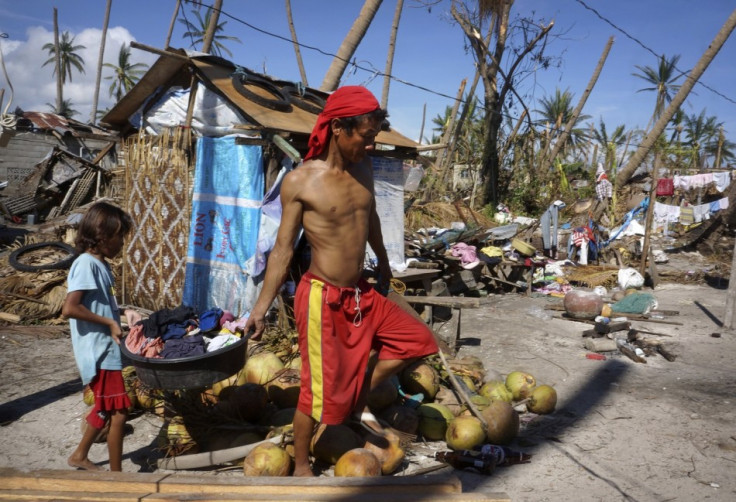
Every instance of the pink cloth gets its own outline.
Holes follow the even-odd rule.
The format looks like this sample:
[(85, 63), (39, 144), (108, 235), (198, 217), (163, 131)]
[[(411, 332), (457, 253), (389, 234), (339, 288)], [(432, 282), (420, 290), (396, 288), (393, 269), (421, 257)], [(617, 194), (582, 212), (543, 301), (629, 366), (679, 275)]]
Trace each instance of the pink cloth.
[(137, 324), (131, 328), (129, 333), (125, 338), (125, 344), (127, 349), (133, 354), (148, 358), (160, 358), (160, 352), (163, 350), (164, 344), (163, 340), (159, 337), (153, 338), (147, 338), (144, 333), (143, 325)]

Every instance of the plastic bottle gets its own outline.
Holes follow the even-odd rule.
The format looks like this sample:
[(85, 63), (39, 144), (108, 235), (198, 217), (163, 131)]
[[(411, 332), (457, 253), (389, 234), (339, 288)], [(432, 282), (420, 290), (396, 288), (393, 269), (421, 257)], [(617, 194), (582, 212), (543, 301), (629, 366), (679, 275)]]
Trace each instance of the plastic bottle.
[(456, 451), (440, 451), (435, 453), (435, 459), (439, 461), (447, 464), (457, 469), (471, 469), (483, 474), (491, 474), (495, 468), (495, 462), (491, 459), (485, 459), (476, 452), (464, 451), (460, 452)]
[(475, 453), (479, 454), (482, 459), (493, 459), (496, 466), (505, 466), (524, 463), (529, 463), (533, 455), (513, 450), (508, 447), (490, 444), (484, 444), (475, 448), (474, 454)]

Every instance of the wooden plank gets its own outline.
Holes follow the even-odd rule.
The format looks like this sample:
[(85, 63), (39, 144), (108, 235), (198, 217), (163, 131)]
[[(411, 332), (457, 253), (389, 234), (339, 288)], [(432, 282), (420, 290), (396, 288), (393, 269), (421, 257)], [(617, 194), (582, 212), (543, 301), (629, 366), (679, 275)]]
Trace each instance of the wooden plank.
[(417, 497), (426, 494), (449, 494), (462, 492), (460, 480), (453, 474), (443, 475), (359, 477), (324, 477), (306, 478), (284, 477), (254, 477), (220, 478), (216, 479), (206, 476), (171, 476), (161, 481), (159, 488), (159, 493), (216, 494), (225, 491), (229, 493), (281, 495), (285, 493), (299, 494), (303, 496), (317, 494), (333, 494), (345, 497), (350, 497), (368, 493), (381, 498), (388, 494), (398, 494), (404, 497)]
[(104, 493), (154, 493), (158, 491), (157, 486), (160, 481), (166, 478), (170, 474), (150, 473), (129, 473), (102, 471), (81, 471), (43, 470), (25, 471), (9, 468), (0, 468), (0, 485), (6, 490), (38, 490), (56, 492), (86, 491)]
[[(329, 494), (301, 494), (285, 491), (281, 494), (235, 494), (229, 493), (195, 494), (186, 493), (174, 494), (152, 494), (142, 499), (143, 502), (176, 502), (193, 501), (200, 502), (225, 502), (246, 500), (251, 501), (307, 501), (344, 502), (348, 500), (352, 502), (374, 502), (378, 500), (375, 494), (369, 493), (347, 496), (341, 493)], [(407, 496), (407, 494), (380, 494), (380, 502), (405, 502), (409, 500), (420, 500), (424, 502), (512, 502), (506, 493), (480, 493), (471, 492), (467, 493), (425, 494), (418, 496)]]
[(443, 296), (411, 296), (405, 295), (404, 297), (409, 304), (419, 304), (437, 306), (441, 306), (460, 309), (465, 308), (478, 308), (482, 305), (486, 305), (491, 303), (491, 299), (487, 298), (463, 297)]
[(64, 492), (29, 490), (0, 490), (0, 501), (60, 501), (83, 502), (140, 502), (140, 500), (144, 500), (148, 493), (83, 492), (75, 491)]

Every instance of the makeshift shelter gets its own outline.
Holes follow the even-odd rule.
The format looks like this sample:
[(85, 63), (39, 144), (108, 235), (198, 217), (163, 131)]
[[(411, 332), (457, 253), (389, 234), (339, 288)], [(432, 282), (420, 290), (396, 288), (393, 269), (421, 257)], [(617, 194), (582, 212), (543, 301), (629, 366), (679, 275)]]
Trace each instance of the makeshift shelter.
[[(138, 225), (125, 250), (122, 291), (123, 301), (154, 310), (183, 303), (202, 309), (217, 306), (241, 315), (248, 311), (257, 296), (258, 278), (265, 265), (265, 257), (277, 229), (280, 208), (267, 212), (263, 194), (274, 188), (265, 201), (273, 201), (280, 176), (297, 164), (307, 149), (308, 137), (328, 94), (293, 83), (274, 79), (239, 66), (222, 58), (171, 50), (164, 53), (128, 94), (101, 121), (125, 136), (124, 145), (127, 208)], [(392, 201), (380, 211), (385, 230), (398, 227), (402, 235), (386, 240), (390, 251), (403, 263), (403, 189), (404, 174), (401, 159), (415, 156), (417, 143), (390, 129), (377, 135), (376, 194)]]

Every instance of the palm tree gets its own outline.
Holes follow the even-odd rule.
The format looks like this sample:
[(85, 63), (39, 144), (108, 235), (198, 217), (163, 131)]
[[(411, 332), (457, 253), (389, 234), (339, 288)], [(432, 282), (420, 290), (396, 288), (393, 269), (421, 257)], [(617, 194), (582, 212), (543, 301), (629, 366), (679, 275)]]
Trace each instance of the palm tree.
[(680, 89), (680, 85), (674, 83), (686, 73), (677, 70), (676, 66), (680, 59), (680, 55), (672, 56), (669, 60), (663, 55), (660, 56), (657, 68), (653, 68), (649, 66), (634, 65), (642, 73), (632, 73), (633, 76), (640, 78), (651, 84), (651, 87), (646, 87), (638, 90), (637, 92), (650, 91), (656, 91), (657, 95), (653, 114), (646, 129), (649, 129), (650, 125), (656, 121), (665, 109), (666, 105), (670, 103), (673, 97)]
[(691, 153), (690, 168), (702, 168), (708, 155), (708, 151), (714, 151), (717, 143), (718, 130), (722, 124), (717, 122), (717, 118), (714, 116), (706, 117), (706, 110), (704, 110), (698, 115), (685, 116), (685, 126), (684, 130), (687, 138), (687, 144), (691, 149)]
[[(618, 125), (609, 137), (605, 123), (602, 118), (599, 121), (599, 128), (592, 127), (592, 139), (599, 144), (604, 156), (604, 165), (609, 173), (615, 173), (616, 169), (616, 156), (618, 148), (625, 143), (627, 134), (625, 131), (625, 125)], [(596, 163), (596, 158), (592, 160)]]
[(103, 63), (107, 32), (111, 8), (112, 0), (107, 0), (106, 8), (99, 50), (98, 61), (96, 72), (96, 80), (90, 121), (93, 125), (96, 120), (96, 114), (98, 103)]
[(383, 0), (365, 0), (360, 12), (348, 33), (341, 44), (337, 53), (333, 59), (329, 67), (321, 85), (320, 90), (328, 92), (333, 91), (338, 87), (341, 78), (347, 66), (375, 16)]
[[(573, 101), (574, 95), (567, 89), (562, 92), (557, 88), (553, 97), (543, 97), (539, 102), (541, 109), (535, 110), (541, 117), (540, 123), (547, 124), (552, 128), (550, 132), (550, 140), (559, 136), (563, 131), (562, 126), (568, 122), (572, 116), (574, 108)], [(577, 150), (587, 138), (587, 134), (585, 130), (577, 127), (580, 122), (589, 119), (589, 115), (580, 114), (577, 118), (574, 126), (570, 133), (569, 143), (573, 151)]]
[(130, 91), (149, 65), (142, 63), (131, 64), (130, 59), (131, 54), (129, 45), (123, 44), (120, 49), (118, 56), (118, 66), (107, 62), (103, 66), (113, 69), (115, 75), (107, 76), (104, 79), (112, 81), (109, 88), (109, 95), (115, 97), (116, 101), (120, 101), (123, 95)]
[(46, 103), (46, 104), (52, 111), (52, 112), (65, 117), (65, 118), (70, 119), (75, 115), (79, 113), (77, 110), (73, 109), (73, 105), (70, 99), (62, 100), (60, 109), (57, 110), (56, 104)]
[[(62, 84), (66, 82), (67, 77), (72, 83), (72, 67), (76, 68), (81, 73), (85, 73), (84, 66), (84, 59), (75, 52), (87, 48), (82, 45), (74, 45), (75, 37), (71, 37), (69, 32), (65, 31), (59, 44), (59, 50), (61, 62), (61, 72)], [(48, 64), (55, 64), (56, 49), (54, 43), (46, 43), (43, 47), (50, 55), (49, 59), (44, 62), (42, 67)], [(54, 69), (53, 75), (56, 75), (56, 70)]]
[(384, 78), (381, 101), (381, 107), (386, 109), (388, 105), (388, 99), (390, 84), (390, 78), (392, 71), (398, 28), (403, 8), (403, 0), (397, 0), (397, 4), (396, 6), (389, 39), (389, 45), (384, 73)]
[[(198, 44), (203, 44), (208, 27), (213, 14), (212, 8), (208, 8), (203, 19), (199, 10), (194, 10), (190, 11), (197, 17), (197, 23), (196, 25), (187, 19), (180, 19), (179, 21), (184, 24), (187, 30), (182, 36), (192, 40), (190, 47), (195, 49)], [(232, 58), (232, 53), (221, 41), (227, 40), (239, 43), (242, 43), (239, 38), (231, 36), (222, 35), (226, 21), (217, 24), (214, 30), (214, 37), (212, 42), (211, 53), (218, 56), (222, 57), (224, 51)]]

